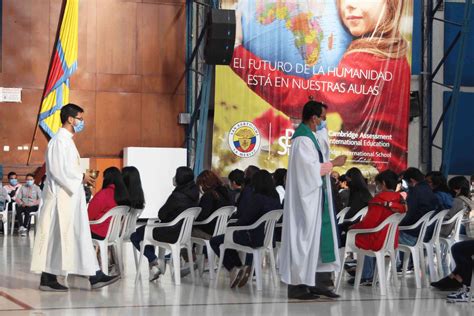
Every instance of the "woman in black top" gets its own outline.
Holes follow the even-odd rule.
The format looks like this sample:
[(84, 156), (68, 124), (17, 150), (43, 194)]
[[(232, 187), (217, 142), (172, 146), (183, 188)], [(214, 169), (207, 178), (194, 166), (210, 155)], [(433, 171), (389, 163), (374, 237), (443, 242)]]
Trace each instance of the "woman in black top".
[[(244, 226), (251, 225), (257, 221), (263, 215), (272, 210), (281, 209), (281, 203), (270, 173), (265, 170), (258, 170), (252, 178), (252, 191), (250, 195), (247, 199), (241, 201), (238, 206), (238, 213), (237, 222), (232, 225), (239, 226)], [(238, 285), (240, 287), (246, 284), (250, 273), (250, 268), (252, 261), (252, 255), (247, 255), (244, 268), (236, 250), (226, 250), (223, 263), (224, 267), (231, 272), (231, 287)], [(258, 227), (252, 230), (235, 232), (233, 238), (236, 243), (254, 248), (262, 246), (264, 239), (264, 223)], [(211, 238), (211, 247), (218, 256), (220, 255), (219, 246), (224, 242), (224, 235), (221, 235)]]
[[(220, 178), (213, 172), (209, 170), (204, 170), (197, 178), (196, 183), (203, 194), (200, 200), (199, 205), (202, 209), (196, 221), (205, 221), (215, 211), (222, 207), (233, 205), (233, 202), (229, 193), (229, 191), (224, 185)], [(207, 239), (211, 238), (215, 228), (216, 220), (213, 220), (211, 223), (203, 225), (196, 225), (193, 227), (192, 236), (195, 237)]]
[[(351, 218), (357, 214), (363, 208), (368, 206), (368, 202), (373, 198), (369, 191), (367, 183), (364, 177), (361, 172), (358, 168), (350, 168), (346, 173), (346, 179), (348, 184), (349, 190), (349, 200), (348, 207), (350, 207), (349, 211), (346, 213), (345, 218), (347, 219)], [(353, 222), (349, 222), (339, 225), (339, 230), (341, 234), (341, 246), (345, 246), (345, 240), (346, 234), (350, 226), (361, 220), (359, 219)]]
[[(158, 217), (162, 223), (170, 223), (184, 211), (189, 208), (198, 206), (199, 200), (199, 190), (194, 180), (194, 175), (193, 170), (187, 167), (179, 167), (173, 180), (175, 188), (165, 203), (160, 209), (158, 213)], [(183, 222), (183, 220), (171, 227), (162, 227), (153, 229), (153, 238), (158, 241), (169, 243), (175, 243), (179, 236)], [(158, 259), (152, 246), (146, 246), (144, 253), (148, 260), (150, 268), (150, 281), (156, 280), (162, 272), (158, 268)], [(144, 239), (145, 226), (141, 226), (132, 234), (130, 238), (135, 248), (140, 249), (140, 242)]]

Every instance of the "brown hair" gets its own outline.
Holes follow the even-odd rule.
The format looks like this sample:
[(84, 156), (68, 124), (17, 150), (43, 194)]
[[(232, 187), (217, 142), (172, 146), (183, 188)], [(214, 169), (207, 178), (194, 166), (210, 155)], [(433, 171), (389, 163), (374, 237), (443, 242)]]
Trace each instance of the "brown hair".
[[(373, 54), (383, 58), (397, 58), (406, 57), (408, 50), (408, 43), (402, 36), (400, 32), (400, 25), (403, 14), (405, 10), (405, 4), (406, 0), (386, 0), (386, 4), (384, 12), (384, 17), (379, 20), (379, 22), (371, 34), (366, 34), (358, 39), (354, 40), (348, 48), (345, 54), (360, 52), (364, 52)], [(337, 0), (337, 6), (339, 11), (339, 15), (342, 16), (341, 8), (340, 4), (341, 0)]]
[(216, 197), (218, 197), (218, 193), (216, 191), (217, 188), (224, 185), (221, 179), (213, 172), (209, 170), (205, 170), (200, 173), (198, 177), (197, 176), (196, 184), (201, 187), (204, 193), (211, 192)]

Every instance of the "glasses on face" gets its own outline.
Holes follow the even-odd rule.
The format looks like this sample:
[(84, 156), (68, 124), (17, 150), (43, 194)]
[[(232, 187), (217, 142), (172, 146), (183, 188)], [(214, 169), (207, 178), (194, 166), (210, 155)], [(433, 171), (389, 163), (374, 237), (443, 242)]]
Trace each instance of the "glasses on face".
[(73, 118), (81, 121), (85, 120), (84, 119), (83, 117), (75, 117)]

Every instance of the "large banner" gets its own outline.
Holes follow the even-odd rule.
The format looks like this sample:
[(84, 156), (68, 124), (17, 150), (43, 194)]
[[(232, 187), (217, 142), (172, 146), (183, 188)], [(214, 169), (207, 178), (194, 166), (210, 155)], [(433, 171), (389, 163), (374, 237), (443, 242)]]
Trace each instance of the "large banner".
[(349, 167), (359, 167), (368, 178), (387, 168), (399, 172), (406, 168), (408, 127), (413, 0), (286, 0), (231, 0), (223, 2), (227, 7), (237, 9), (237, 35), (233, 59), (230, 66), (218, 66), (216, 70), (215, 103), (212, 168), (224, 177), (235, 168), (243, 169), (252, 164), (271, 171), (287, 167), (289, 149), (294, 130), (300, 122), (303, 105), (310, 100), (316, 100), (328, 105), (327, 123), (333, 157), (343, 154), (348, 156), (348, 164), (337, 171), (344, 173)]

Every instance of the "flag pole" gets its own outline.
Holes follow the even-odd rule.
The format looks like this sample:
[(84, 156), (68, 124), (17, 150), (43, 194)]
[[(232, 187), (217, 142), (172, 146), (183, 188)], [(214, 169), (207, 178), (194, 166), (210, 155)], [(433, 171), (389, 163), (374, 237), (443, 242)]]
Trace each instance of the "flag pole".
[(58, 43), (59, 39), (60, 31), (62, 23), (64, 16), (66, 4), (68, 0), (63, 0), (61, 9), (59, 17), (56, 35), (52, 51), (48, 69), (45, 82), (42, 96), (38, 112), (34, 131), (30, 145), (29, 150), (27, 161), (26, 165), (29, 167), (32, 154), (34, 144), (36, 140), (37, 133), (39, 128), (39, 120), (41, 112), (42, 105), (45, 95), (49, 77), (51, 72), (52, 67), (54, 58), (54, 51)]

